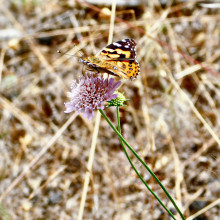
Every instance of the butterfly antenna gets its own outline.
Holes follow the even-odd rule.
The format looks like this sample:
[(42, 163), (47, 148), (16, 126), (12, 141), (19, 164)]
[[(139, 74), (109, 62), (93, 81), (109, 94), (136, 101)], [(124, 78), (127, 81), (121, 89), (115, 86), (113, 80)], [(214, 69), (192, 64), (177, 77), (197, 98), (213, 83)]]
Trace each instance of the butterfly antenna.
[[(77, 52), (77, 55), (70, 54), (65, 52), (60, 51), (62, 50), (57, 50), (57, 53), (59, 53), (63, 55), (66, 55), (74, 57), (79, 58), (84, 56), (84, 54), (80, 51)], [(73, 47), (74, 47), (77, 45), (74, 43)]]
[(62, 52), (61, 50), (57, 50), (57, 53), (64, 54), (62, 55), (74, 56), (74, 55), (66, 53), (67, 52)]
[(70, 54), (66, 52), (62, 52), (61, 50), (57, 50), (57, 53), (59, 53), (63, 55), (65, 55), (79, 59), (79, 56), (78, 56), (71, 54)]
[[(74, 56), (74, 55), (69, 54), (65, 52), (60, 51), (62, 50), (57, 50), (57, 53), (64, 54), (62, 55)], [(73, 48), (77, 45), (74, 43), (73, 46)]]

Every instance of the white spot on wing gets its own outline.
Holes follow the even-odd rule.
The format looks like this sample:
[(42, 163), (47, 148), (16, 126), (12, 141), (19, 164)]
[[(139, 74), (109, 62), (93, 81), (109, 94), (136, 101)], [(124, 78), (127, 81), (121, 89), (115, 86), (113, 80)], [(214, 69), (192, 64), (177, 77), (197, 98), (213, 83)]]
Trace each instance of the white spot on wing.
[(119, 47), (121, 47), (121, 44), (114, 42), (113, 45)]

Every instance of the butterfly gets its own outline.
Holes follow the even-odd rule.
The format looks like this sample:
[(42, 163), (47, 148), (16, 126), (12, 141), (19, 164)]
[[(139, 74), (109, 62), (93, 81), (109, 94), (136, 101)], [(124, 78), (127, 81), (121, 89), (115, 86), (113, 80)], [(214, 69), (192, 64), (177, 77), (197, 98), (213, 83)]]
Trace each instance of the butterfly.
[(140, 69), (138, 61), (136, 59), (136, 44), (134, 40), (132, 39), (125, 39), (118, 41), (108, 45), (100, 51), (98, 53), (96, 56), (86, 57), (88, 58), (80, 59), (79, 61), (91, 68), (97, 70), (98, 72), (111, 74), (112, 75), (120, 77), (127, 79), (135, 79), (138, 74), (140, 73)]

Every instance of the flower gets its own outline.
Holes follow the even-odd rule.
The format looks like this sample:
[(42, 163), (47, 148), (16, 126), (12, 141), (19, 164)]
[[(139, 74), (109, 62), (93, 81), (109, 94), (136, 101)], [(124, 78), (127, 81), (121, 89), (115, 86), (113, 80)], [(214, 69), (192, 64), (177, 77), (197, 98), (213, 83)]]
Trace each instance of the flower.
[(115, 83), (113, 78), (107, 79), (105, 79), (101, 76), (85, 75), (80, 78), (78, 82), (74, 80), (71, 87), (71, 92), (68, 92), (67, 95), (70, 99), (70, 102), (64, 103), (66, 108), (65, 113), (69, 113), (73, 111), (77, 111), (79, 113), (83, 113), (83, 117), (87, 117), (90, 121), (94, 115), (94, 110), (97, 109), (104, 109), (104, 102), (115, 98), (119, 95), (115, 94), (114, 95), (115, 90), (119, 87), (121, 83), (120, 81), (116, 82)]
[(107, 102), (109, 102), (108, 106), (105, 107), (118, 106), (126, 106), (124, 103), (124, 102), (129, 100), (130, 99), (126, 99), (123, 93), (118, 92), (114, 93), (119, 95), (116, 97), (116, 98), (109, 101)]

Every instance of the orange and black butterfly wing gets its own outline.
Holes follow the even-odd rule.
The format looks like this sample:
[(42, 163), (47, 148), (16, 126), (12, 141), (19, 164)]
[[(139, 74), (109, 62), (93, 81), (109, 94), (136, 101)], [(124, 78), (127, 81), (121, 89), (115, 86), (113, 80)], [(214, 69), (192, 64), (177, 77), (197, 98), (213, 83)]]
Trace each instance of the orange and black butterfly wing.
[(109, 74), (121, 77), (127, 79), (134, 79), (139, 74), (140, 70), (139, 64), (137, 60), (136, 59), (136, 44), (134, 40), (132, 39), (124, 39), (119, 41), (118, 41), (108, 45), (99, 52), (96, 56), (87, 58), (85, 59), (80, 59), (80, 63), (81, 62), (94, 69), (100, 72), (105, 72)]
[(119, 76), (128, 79), (137, 78), (135, 77), (139, 74), (140, 70), (139, 64), (136, 59), (136, 44), (134, 40), (132, 39), (123, 39), (123, 40), (115, 42), (111, 44), (110, 44), (101, 50), (97, 55), (100, 59), (103, 59), (106, 64), (104, 64), (107, 70), (111, 72), (110, 74)]
[(136, 58), (136, 44), (134, 40), (132, 39), (124, 39), (110, 44), (101, 50), (96, 56), (101, 56), (106, 59), (109, 60), (135, 60)]

